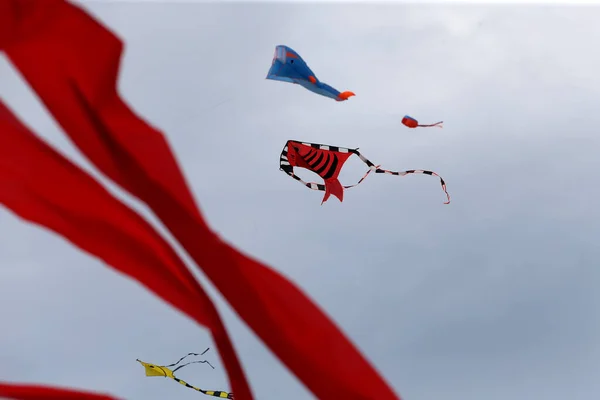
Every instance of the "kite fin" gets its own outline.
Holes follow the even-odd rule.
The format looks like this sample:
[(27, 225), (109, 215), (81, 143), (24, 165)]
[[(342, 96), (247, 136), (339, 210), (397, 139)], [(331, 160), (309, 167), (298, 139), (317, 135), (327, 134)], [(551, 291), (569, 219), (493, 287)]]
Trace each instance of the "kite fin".
[(352, 92), (350, 91), (346, 91), (341, 93), (338, 95), (338, 101), (343, 101), (348, 100), (349, 97), (355, 96), (356, 95)]
[(337, 178), (333, 178), (325, 180), (325, 194), (321, 204), (327, 201), (331, 194), (338, 198), (343, 203), (343, 193), (344, 189), (343, 187)]

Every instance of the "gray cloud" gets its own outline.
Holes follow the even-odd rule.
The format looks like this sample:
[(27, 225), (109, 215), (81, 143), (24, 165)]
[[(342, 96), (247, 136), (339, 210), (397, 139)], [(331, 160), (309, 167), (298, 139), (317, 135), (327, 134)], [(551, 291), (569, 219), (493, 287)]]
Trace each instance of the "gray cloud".
[[(123, 95), (141, 115), (166, 133), (208, 220), (225, 238), (289, 276), (305, 289), (336, 321), (406, 400), (554, 399), (587, 400), (600, 395), (598, 261), (599, 214), (596, 210), (600, 114), (596, 110), (600, 93), (597, 7), (342, 5), (108, 3), (90, 2), (84, 6), (126, 40), (120, 84)], [(107, 391), (129, 399), (196, 398), (199, 394), (163, 380), (145, 378), (136, 358), (162, 364), (212, 344), (208, 333), (139, 287), (54, 235), (20, 220), (0, 209), (0, 313), (9, 323), (0, 333), (1, 379), (69, 385)], [(370, 176), (360, 187), (347, 191), (342, 205), (335, 198), (320, 207), (322, 194), (307, 190), (278, 170), (278, 156), (287, 138), (359, 148), (367, 157), (389, 169), (430, 168), (444, 177), (453, 200), (447, 207), (437, 181), (429, 177)], [(237, 318), (211, 286), (207, 284), (225, 318), (258, 399), (302, 399), (313, 398)], [(33, 128), (63, 152), (93, 171), (4, 59), (0, 66), (1, 95)], [(264, 80), (277, 44), (287, 44), (299, 52), (323, 81), (358, 95), (338, 104), (295, 86)], [(213, 390), (229, 387), (217, 355), (212, 353), (216, 371), (200, 366), (182, 370), (181, 378)], [(444, 130), (406, 130), (399, 122), (404, 113), (425, 121), (445, 120)], [(342, 176), (344, 183), (358, 180), (366, 168), (352, 158)]]

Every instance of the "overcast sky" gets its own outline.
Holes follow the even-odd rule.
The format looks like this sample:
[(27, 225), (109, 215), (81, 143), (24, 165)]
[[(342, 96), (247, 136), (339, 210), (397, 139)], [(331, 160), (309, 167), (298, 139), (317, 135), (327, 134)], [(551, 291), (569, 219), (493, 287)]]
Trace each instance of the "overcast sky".
[[(293, 279), (332, 316), (405, 400), (587, 400), (600, 397), (600, 237), (599, 185), (600, 7), (388, 5), (178, 4), (118, 2), (85, 2), (85, 7), (127, 42), (120, 77), (121, 92), (135, 110), (166, 133), (209, 223), (225, 238)], [(140, 287), (50, 232), (26, 223), (0, 207), (0, 379), (74, 386), (105, 391), (129, 400), (198, 399), (200, 394), (163, 379), (147, 378), (135, 359), (164, 364), (214, 345), (206, 331)], [(333, 197), (321, 207), (322, 193), (306, 189), (278, 169), (279, 152), (288, 139), (360, 148), (364, 155), (387, 170), (431, 169), (445, 178), (453, 202), (446, 206), (437, 178), (420, 175), (401, 177), (375, 175), (346, 193), (343, 204)], [(314, 397), (274, 358), (198, 273), (218, 304), (258, 400), (300, 400)], [(2, 54), (0, 61), (0, 96), (40, 135), (90, 171), (94, 171), (69, 141)], [(265, 80), (275, 47), (282, 43), (298, 51), (322, 81), (357, 95), (340, 104), (291, 84)], [(207, 353), (216, 371), (201, 364), (181, 369), (180, 377), (195, 385), (214, 390), (230, 390), (218, 353)], [(341, 176), (343, 184), (353, 184), (367, 169), (357, 158), (351, 158)], [(425, 124), (444, 120), (444, 129), (407, 129), (399, 121), (407, 113)]]

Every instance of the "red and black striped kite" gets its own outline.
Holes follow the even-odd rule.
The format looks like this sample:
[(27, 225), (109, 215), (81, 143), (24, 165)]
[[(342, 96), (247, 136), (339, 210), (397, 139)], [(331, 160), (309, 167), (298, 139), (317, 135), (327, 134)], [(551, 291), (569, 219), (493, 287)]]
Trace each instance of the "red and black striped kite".
[[(288, 140), (280, 156), (280, 169), (312, 190), (325, 191), (322, 205), (332, 194), (342, 202), (344, 190), (359, 185), (371, 172), (402, 176), (410, 174), (421, 174), (439, 176), (442, 188), (446, 194), (448, 200), (444, 204), (450, 204), (450, 197), (446, 189), (446, 184), (442, 177), (432, 171), (420, 170), (410, 170), (398, 172), (381, 169), (366, 158), (356, 149), (351, 149), (335, 146)], [(345, 162), (353, 154), (357, 155), (370, 169), (356, 184), (348, 186), (342, 186), (338, 179), (338, 177)], [(294, 174), (294, 167), (305, 168), (319, 175), (324, 180), (324, 184), (306, 182)]]

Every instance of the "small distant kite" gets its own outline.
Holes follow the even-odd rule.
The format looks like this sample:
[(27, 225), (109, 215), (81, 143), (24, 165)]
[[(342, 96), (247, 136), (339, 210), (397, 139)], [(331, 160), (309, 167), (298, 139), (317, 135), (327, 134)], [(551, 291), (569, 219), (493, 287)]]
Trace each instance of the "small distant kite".
[(207, 395), (220, 398), (229, 399), (234, 399), (233, 393), (229, 393), (222, 391), (214, 391), (204, 390), (193, 386), (178, 378), (174, 374), (174, 372), (190, 364), (199, 363), (206, 363), (214, 369), (214, 367), (206, 360), (188, 362), (172, 370), (169, 367), (177, 366), (182, 360), (191, 355), (198, 356), (205, 354), (209, 349), (208, 347), (202, 354), (194, 353), (189, 353), (185, 356), (175, 363), (165, 366), (161, 366), (144, 362), (138, 359), (137, 360), (145, 369), (146, 376), (154, 377), (159, 376), (170, 378), (186, 387), (193, 389)]
[(410, 128), (425, 127), (436, 127), (443, 128), (442, 124), (443, 122), (444, 121), (440, 121), (436, 123), (432, 124), (425, 125), (419, 124), (417, 120), (407, 115), (403, 117), (402, 122), (404, 125)]
[[(288, 140), (280, 156), (280, 169), (312, 190), (325, 191), (324, 197), (321, 204), (327, 201), (330, 195), (335, 195), (342, 203), (344, 190), (359, 185), (371, 172), (402, 176), (415, 173), (420, 174), (434, 175), (440, 178), (441, 185), (447, 197), (445, 204), (450, 204), (450, 197), (446, 189), (446, 185), (442, 177), (432, 171), (420, 170), (409, 170), (401, 172), (397, 172), (381, 169), (366, 158), (356, 149), (351, 149), (334, 146)], [(342, 186), (338, 179), (339, 175), (344, 164), (352, 154), (356, 155), (369, 167), (369, 171), (354, 185), (348, 186)], [(294, 173), (294, 167), (305, 168), (317, 174), (325, 180), (324, 184), (310, 183), (304, 181)]]
[(338, 101), (345, 101), (350, 97), (355, 95), (353, 92), (347, 91), (341, 93), (332, 87), (320, 81), (299, 54), (289, 47), (282, 45), (278, 45), (275, 50), (275, 54), (269, 71), (266, 79), (298, 84), (311, 91), (320, 95), (328, 97)]

